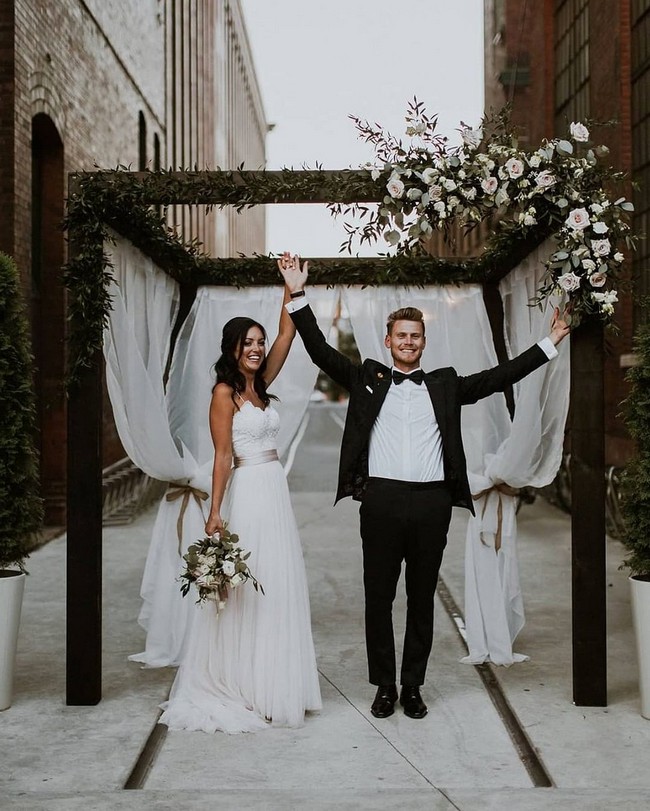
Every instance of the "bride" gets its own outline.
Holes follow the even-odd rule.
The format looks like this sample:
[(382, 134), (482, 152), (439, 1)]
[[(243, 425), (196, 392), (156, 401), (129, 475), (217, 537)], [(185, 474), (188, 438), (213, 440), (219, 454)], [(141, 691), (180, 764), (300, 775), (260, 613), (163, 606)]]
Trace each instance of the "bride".
[[(159, 721), (174, 730), (245, 732), (276, 726), (298, 727), (303, 724), (305, 712), (322, 708), (311, 629), (309, 599), (301, 545), (284, 472), (278, 458), (275, 442), (280, 420), (267, 389), (283, 367), (296, 331), (286, 308), (282, 305), (278, 335), (267, 355), (265, 331), (261, 325), (246, 317), (233, 318), (224, 326), (209, 417), (215, 451), (213, 471), (211, 509), (205, 528), (209, 536), (225, 525), (239, 536), (242, 548), (251, 553), (247, 562), (264, 589), (264, 595), (247, 584), (233, 590), (218, 617), (213, 602), (198, 606), (187, 649)], [(278, 264), (281, 268), (294, 266), (300, 260), (285, 253)], [(285, 288), (285, 304), (290, 298)]]

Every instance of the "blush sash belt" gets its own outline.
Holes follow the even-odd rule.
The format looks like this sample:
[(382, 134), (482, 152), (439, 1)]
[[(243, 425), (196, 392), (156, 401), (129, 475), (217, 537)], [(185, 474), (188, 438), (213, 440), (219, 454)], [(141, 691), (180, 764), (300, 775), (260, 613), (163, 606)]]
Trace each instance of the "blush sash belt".
[(273, 450), (264, 451), (254, 455), (241, 457), (237, 456), (234, 456), (234, 468), (245, 466), (262, 464), (279, 460), (277, 452), (274, 448)]

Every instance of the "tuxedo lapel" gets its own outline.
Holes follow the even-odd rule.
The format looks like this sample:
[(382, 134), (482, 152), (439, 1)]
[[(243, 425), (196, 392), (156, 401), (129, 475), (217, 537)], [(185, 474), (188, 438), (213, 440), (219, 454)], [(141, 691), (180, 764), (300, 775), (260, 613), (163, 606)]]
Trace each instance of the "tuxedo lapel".
[(441, 434), (445, 431), (447, 420), (447, 414), (446, 399), (444, 395), (444, 388), (441, 381), (429, 378), (429, 375), (425, 375), (424, 382), (427, 387)]
[(368, 385), (372, 388), (372, 393), (368, 401), (367, 412), (370, 425), (373, 425), (377, 417), (385, 399), (391, 382), (391, 377), (390, 370), (385, 368), (381, 368), (374, 371), (372, 383)]

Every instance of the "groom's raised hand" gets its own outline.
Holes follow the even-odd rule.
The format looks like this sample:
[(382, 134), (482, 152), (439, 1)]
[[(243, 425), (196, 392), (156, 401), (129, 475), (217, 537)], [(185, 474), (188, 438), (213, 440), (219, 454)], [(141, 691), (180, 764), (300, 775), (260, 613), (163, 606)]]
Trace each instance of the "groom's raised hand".
[(299, 255), (291, 256), (290, 252), (285, 252), (277, 262), (278, 268), (290, 293), (298, 292), (303, 290), (306, 284), (308, 275), (308, 261), (303, 262), (301, 267)]
[(558, 345), (561, 341), (570, 331), (570, 327), (564, 317), (561, 317), (559, 308), (556, 307), (553, 314), (551, 322), (551, 330), (549, 336), (554, 345)]

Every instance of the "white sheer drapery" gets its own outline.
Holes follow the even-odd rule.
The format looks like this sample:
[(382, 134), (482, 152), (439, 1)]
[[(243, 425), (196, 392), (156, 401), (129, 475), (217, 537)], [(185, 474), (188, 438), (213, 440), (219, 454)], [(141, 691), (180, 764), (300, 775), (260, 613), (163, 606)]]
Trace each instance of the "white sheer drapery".
[[(178, 286), (129, 243), (120, 240), (108, 252), (116, 272), (110, 291), (114, 305), (103, 337), (108, 389), (120, 438), (131, 460), (150, 476), (173, 484), (168, 493), (180, 496), (170, 502), (165, 495), (159, 506), (141, 585), (143, 603), (139, 621), (147, 632), (145, 651), (130, 658), (150, 666), (164, 666), (179, 663), (194, 611), (193, 599), (182, 597), (177, 579), (183, 566), (180, 552), (202, 535), (210, 501), (201, 502), (198, 492), (209, 493), (213, 450), (208, 425), (208, 410), (213, 380), (210, 369), (219, 355), (222, 326), (235, 315), (246, 315), (264, 324), (271, 342), (275, 336), (282, 302), (281, 289), (201, 288), (178, 337), (166, 392), (163, 379), (174, 319), (178, 310)], [(279, 452), (284, 453), (304, 414), (318, 373), (297, 339), (281, 374), (270, 389), (281, 400), (277, 405), (283, 425), (279, 443)], [(313, 288), (309, 294), (325, 332), (332, 322), (338, 294), (335, 289)], [(182, 540), (178, 538), (177, 524), (183, 505)]]
[[(506, 666), (529, 658), (513, 651), (513, 644), (525, 621), (517, 558), (516, 496), (511, 489), (527, 486), (542, 487), (552, 481), (560, 464), (569, 395), (569, 339), (558, 347), (559, 357), (534, 372), (514, 387), (515, 413), (513, 421), (506, 424), (497, 442), (485, 440), (482, 445), (482, 465), (469, 468), (470, 487), (475, 498), (476, 517), (470, 519), (467, 529), (465, 563), (465, 618), (469, 654), (463, 661), (474, 664), (485, 662)], [(510, 356), (515, 356), (549, 333), (553, 309), (559, 302), (551, 299), (543, 309), (530, 306), (544, 271), (543, 260), (549, 253), (548, 245), (543, 245), (531, 254), (501, 282), (500, 289), (503, 302), (506, 339)], [(503, 398), (488, 398), (494, 408), (500, 407)]]
[[(108, 388), (120, 437), (129, 457), (151, 477), (209, 493), (212, 453), (207, 416), (212, 382), (211, 367), (218, 355), (222, 326), (234, 315), (248, 315), (266, 326), (270, 343), (275, 336), (281, 302), (281, 289), (201, 288), (178, 337), (166, 392), (163, 383), (172, 326), (178, 310), (178, 286), (130, 244), (120, 240), (109, 252), (115, 268), (115, 283), (111, 285), (113, 307), (104, 340)], [(524, 621), (516, 554), (515, 499), (494, 489), (497, 484), (541, 486), (551, 481), (560, 463), (564, 425), (568, 403), (568, 343), (560, 346), (560, 357), (516, 386), (516, 416), (511, 424), (504, 397), (495, 396), (463, 409), (462, 424), (472, 493), (487, 492), (476, 501), (477, 518), (469, 521), (466, 546), (466, 620), (469, 655), (465, 661), (509, 664), (524, 657), (513, 653), (512, 644)], [(310, 301), (325, 334), (332, 322), (339, 294), (344, 300), (361, 354), (391, 362), (383, 343), (386, 314), (401, 306), (417, 306), (426, 314), (427, 342), (422, 364), (425, 369), (451, 365), (465, 375), (497, 363), (480, 286), (459, 287), (341, 289), (310, 288)], [(188, 495), (183, 522), (183, 544), (177, 538), (177, 522), (184, 499), (160, 502), (142, 583), (143, 605), (139, 620), (147, 631), (146, 650), (132, 658), (154, 667), (179, 663), (192, 614), (193, 601), (181, 597), (177, 578), (182, 566), (178, 549), (201, 536), (208, 504)], [(515, 355), (548, 333), (550, 313), (527, 306), (537, 287), (544, 249), (539, 250), (501, 282), (508, 345)], [(271, 389), (280, 399), (282, 426), (278, 449), (284, 454), (303, 417), (317, 373), (298, 339), (281, 374)], [(501, 516), (500, 549), (494, 549), (499, 512)]]

